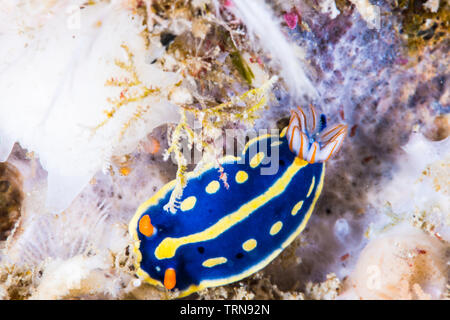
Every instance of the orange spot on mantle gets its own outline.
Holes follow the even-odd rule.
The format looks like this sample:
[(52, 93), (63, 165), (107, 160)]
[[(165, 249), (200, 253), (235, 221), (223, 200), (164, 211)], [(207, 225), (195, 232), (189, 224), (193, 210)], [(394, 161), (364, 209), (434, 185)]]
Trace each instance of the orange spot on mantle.
[(152, 226), (150, 217), (147, 215), (145, 215), (140, 219), (139, 224), (139, 231), (144, 235), (148, 237), (150, 237), (153, 233), (153, 226)]
[(167, 270), (166, 268), (164, 279), (164, 286), (169, 290), (174, 288), (176, 284), (176, 273), (174, 269), (172, 268), (168, 268)]

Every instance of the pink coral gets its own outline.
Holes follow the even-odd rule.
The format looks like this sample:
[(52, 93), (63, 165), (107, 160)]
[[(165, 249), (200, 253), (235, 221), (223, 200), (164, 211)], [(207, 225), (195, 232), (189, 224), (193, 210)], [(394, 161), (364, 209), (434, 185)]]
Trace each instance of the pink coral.
[(297, 25), (298, 21), (298, 17), (297, 13), (293, 10), (290, 12), (283, 15), (284, 19), (290, 29), (295, 29)]

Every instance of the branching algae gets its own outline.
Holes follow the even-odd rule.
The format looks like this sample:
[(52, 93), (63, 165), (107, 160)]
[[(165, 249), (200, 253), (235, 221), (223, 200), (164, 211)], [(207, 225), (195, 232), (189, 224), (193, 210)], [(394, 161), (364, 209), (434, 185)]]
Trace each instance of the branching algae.
[[(183, 138), (187, 138), (190, 147), (195, 147), (201, 151), (206, 151), (207, 154), (214, 154), (215, 150), (207, 140), (215, 138), (213, 132), (220, 128), (225, 127), (226, 123), (237, 121), (244, 121), (249, 124), (253, 124), (257, 117), (256, 113), (267, 105), (269, 92), (273, 85), (277, 81), (277, 77), (273, 77), (258, 88), (252, 89), (217, 106), (201, 109), (186, 107), (182, 110), (182, 118), (172, 133), (168, 149), (165, 153), (166, 160), (173, 152), (178, 167), (176, 179), (176, 184), (164, 209), (169, 211), (175, 214), (178, 204), (178, 199), (182, 196), (186, 181), (185, 175), (187, 167), (180, 143)], [(193, 114), (196, 119), (200, 119), (201, 125), (201, 132), (197, 133), (188, 126), (187, 122), (187, 113)], [(226, 184), (226, 174), (224, 174), (222, 180)], [(223, 171), (219, 160), (220, 171)]]
[[(96, 126), (94, 130), (97, 130), (104, 126), (111, 118), (113, 118), (117, 111), (124, 106), (132, 102), (137, 102), (141, 101), (149, 96), (154, 95), (160, 92), (159, 88), (148, 87), (139, 79), (134, 62), (134, 55), (126, 45), (122, 44), (121, 46), (125, 51), (127, 55), (127, 61), (116, 60), (115, 63), (118, 67), (126, 72), (130, 75), (130, 78), (119, 79), (113, 78), (106, 81), (105, 85), (108, 86), (117, 87), (122, 89), (118, 98), (108, 98), (108, 102), (113, 106), (110, 110), (105, 110), (106, 119)], [(125, 123), (123, 129), (119, 134), (122, 136), (132, 121), (141, 117), (144, 112), (148, 111), (149, 107), (144, 107), (138, 106), (138, 107), (132, 119)]]

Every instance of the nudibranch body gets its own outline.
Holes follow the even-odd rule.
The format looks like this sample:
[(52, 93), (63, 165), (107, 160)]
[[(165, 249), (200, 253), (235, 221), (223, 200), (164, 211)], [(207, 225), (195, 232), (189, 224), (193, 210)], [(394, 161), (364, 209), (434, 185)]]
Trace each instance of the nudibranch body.
[[(137, 273), (151, 284), (163, 285), (168, 289), (177, 289), (181, 291), (180, 296), (185, 296), (204, 288), (222, 285), (237, 281), (258, 271), (267, 265), (287, 247), (305, 227), (322, 189), (325, 170), (325, 160), (338, 150), (346, 133), (346, 126), (337, 126), (324, 133), (325, 117), (316, 117), (315, 110), (311, 107), (311, 115), (307, 118), (304, 111), (300, 109), (294, 112), (289, 125), (280, 135), (264, 135), (249, 141), (240, 157), (225, 157), (221, 162), (227, 177), (227, 189), (220, 180), (217, 170), (212, 165), (197, 173), (188, 175), (188, 183), (184, 190), (179, 209), (175, 214), (165, 211), (163, 207), (169, 200), (176, 181), (169, 182), (152, 197), (140, 206), (128, 227), (136, 242), (135, 249), (137, 256)], [(278, 170), (272, 170), (275, 160)], [(327, 140), (318, 141), (319, 136)], [(308, 123), (312, 131), (307, 130)]]

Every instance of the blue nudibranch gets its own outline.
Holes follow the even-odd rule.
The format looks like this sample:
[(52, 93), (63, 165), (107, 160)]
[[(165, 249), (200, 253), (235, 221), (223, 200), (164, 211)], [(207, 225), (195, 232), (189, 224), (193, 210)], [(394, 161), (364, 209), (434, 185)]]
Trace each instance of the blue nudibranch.
[[(229, 188), (225, 188), (219, 179), (217, 171), (212, 165), (197, 173), (188, 175), (188, 183), (184, 190), (179, 210), (174, 214), (163, 210), (175, 185), (175, 181), (169, 182), (152, 197), (140, 206), (128, 228), (136, 241), (134, 249), (137, 255), (137, 274), (151, 284), (163, 285), (168, 289), (177, 289), (181, 291), (180, 296), (185, 296), (204, 288), (222, 285), (237, 281), (258, 271), (267, 265), (287, 247), (304, 229), (322, 189), (326, 162), (341, 146), (347, 131), (347, 125), (337, 125), (325, 131), (326, 120), (324, 115), (319, 116), (311, 105), (309, 112), (300, 108), (292, 112), (290, 122), (280, 135), (264, 135), (248, 141), (240, 158), (226, 157), (221, 161), (228, 178)], [(273, 159), (275, 149), (278, 155), (278, 170), (273, 174), (261, 174), (262, 170), (271, 166), (265, 159)]]

